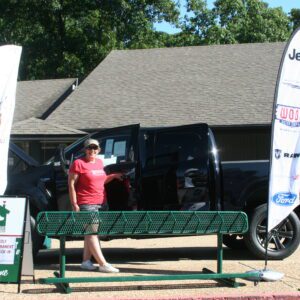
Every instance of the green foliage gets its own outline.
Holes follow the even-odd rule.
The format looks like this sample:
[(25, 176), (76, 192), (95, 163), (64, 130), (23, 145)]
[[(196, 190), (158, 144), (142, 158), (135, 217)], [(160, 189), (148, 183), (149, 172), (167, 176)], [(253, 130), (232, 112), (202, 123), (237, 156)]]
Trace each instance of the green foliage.
[(293, 26), (293, 30), (296, 30), (299, 26), (300, 28), (300, 9), (292, 9), (290, 13), (290, 18), (292, 22)]
[(72, 0), (0, 0), (0, 43), (5, 44), (20, 44), (23, 48), (20, 79), (36, 79), (70, 77), (83, 77), (91, 71), (112, 49), (145, 48), (163, 46), (160, 40), (160, 36), (153, 28), (153, 22), (164, 20), (176, 23), (179, 15), (178, 9), (172, 0)]
[[(187, 44), (197, 45), (202, 44), (219, 44), (242, 43), (270, 42), (281, 41), (286, 41), (291, 34), (290, 21), (288, 17), (281, 8), (269, 8), (267, 3), (259, 0), (238, 0), (234, 1), (228, 0), (216, 0), (212, 9), (208, 9), (206, 1), (202, 0), (187, 0), (187, 8), (188, 13), (182, 28), (184, 34), (187, 38)], [(189, 38), (193, 35), (193, 39)], [(191, 11), (194, 14), (190, 15)], [(196, 34), (197, 38), (194, 37)]]
[[(194, 45), (284, 41), (288, 39), (292, 30), (300, 25), (300, 9), (293, 9), (289, 17), (279, 8), (269, 8), (267, 4), (259, 0), (216, 0), (212, 9), (208, 8), (205, 0), (186, 0), (187, 14), (183, 20), (179, 19), (179, 4), (173, 0), (4, 0), (0, 0), (0, 44), (20, 44), (23, 48), (20, 71), (20, 80), (77, 77), (82, 78), (91, 72), (106, 56), (112, 49), (129, 49)], [(167, 21), (182, 29), (179, 34), (170, 34), (154, 31), (153, 23)]]

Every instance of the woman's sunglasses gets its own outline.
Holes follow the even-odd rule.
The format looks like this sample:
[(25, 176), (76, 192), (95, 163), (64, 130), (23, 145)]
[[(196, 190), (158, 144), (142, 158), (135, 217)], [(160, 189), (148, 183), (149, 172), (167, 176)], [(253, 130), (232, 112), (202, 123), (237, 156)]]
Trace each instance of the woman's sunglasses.
[(86, 147), (86, 149), (91, 150), (97, 150), (100, 148), (96, 145), (88, 145), (90, 146)]

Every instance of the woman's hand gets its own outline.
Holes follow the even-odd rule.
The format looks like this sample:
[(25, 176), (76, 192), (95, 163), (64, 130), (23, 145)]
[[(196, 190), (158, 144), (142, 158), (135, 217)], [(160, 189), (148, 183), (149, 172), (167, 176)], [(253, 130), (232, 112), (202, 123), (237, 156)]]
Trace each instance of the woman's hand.
[(106, 184), (110, 182), (115, 179), (121, 181), (124, 179), (123, 174), (121, 173), (114, 173), (109, 175), (108, 175), (105, 181), (105, 185)]
[(124, 175), (121, 173), (116, 173), (111, 175), (114, 175), (114, 179), (116, 179), (120, 181), (122, 181), (124, 179)]
[(72, 203), (72, 210), (76, 212), (80, 211), (80, 209), (77, 203)]

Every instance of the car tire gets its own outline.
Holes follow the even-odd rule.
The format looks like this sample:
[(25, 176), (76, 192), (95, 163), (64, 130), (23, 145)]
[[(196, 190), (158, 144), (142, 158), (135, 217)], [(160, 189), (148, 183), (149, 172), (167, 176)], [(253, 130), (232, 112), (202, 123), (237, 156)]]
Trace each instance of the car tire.
[[(267, 258), (271, 260), (280, 260), (289, 256), (298, 248), (300, 241), (300, 222), (298, 217), (294, 211), (291, 214), (272, 230), (269, 234), (269, 240)], [(265, 244), (266, 233), (267, 217), (267, 204), (262, 205), (257, 207), (250, 216), (249, 221), (250, 223), (248, 232), (245, 236), (245, 243), (248, 249), (258, 258), (265, 259), (266, 255)]]
[(245, 243), (243, 236), (241, 236), (233, 234), (227, 234), (223, 236), (223, 244), (228, 247), (228, 248), (233, 249), (239, 250), (244, 249), (246, 248)]

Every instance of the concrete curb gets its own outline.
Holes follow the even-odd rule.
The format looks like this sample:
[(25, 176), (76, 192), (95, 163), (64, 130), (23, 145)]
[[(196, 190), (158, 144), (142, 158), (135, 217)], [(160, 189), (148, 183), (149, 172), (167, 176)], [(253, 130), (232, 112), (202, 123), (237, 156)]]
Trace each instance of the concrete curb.
[[(288, 293), (261, 293), (245, 295), (219, 295), (209, 296), (205, 296), (177, 297), (159, 297), (151, 298), (153, 297), (137, 298), (117, 298), (120, 300), (299, 300), (300, 298), (300, 292), (292, 292)], [(103, 298), (93, 298), (93, 300), (104, 300)], [(105, 298), (105, 300), (110, 300), (114, 299), (116, 298)]]

